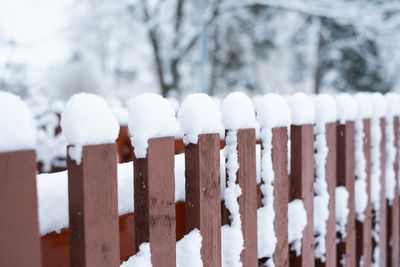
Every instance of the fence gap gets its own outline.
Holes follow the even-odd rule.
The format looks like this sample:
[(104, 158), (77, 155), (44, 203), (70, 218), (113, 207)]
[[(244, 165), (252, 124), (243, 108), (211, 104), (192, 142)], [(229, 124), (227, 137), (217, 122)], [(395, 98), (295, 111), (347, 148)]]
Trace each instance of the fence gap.
[(372, 259), (372, 238), (371, 234), (372, 230), (372, 222), (371, 199), (371, 193), (370, 195), (371, 187), (370, 177), (371, 173), (371, 141), (370, 128), (371, 123), (370, 119), (363, 119), (363, 130), (364, 134), (363, 141), (363, 151), (366, 162), (366, 179), (368, 199), (367, 205), (364, 213), (365, 215), (364, 222), (356, 221), (356, 266), (361, 266), (360, 261), (362, 260), (365, 266), (370, 266)]
[[(355, 133), (355, 123), (352, 121), (347, 121), (346, 124), (339, 124), (337, 127), (337, 186), (344, 186), (347, 190), (349, 195), (348, 202), (349, 213), (347, 217), (346, 232), (346, 237), (344, 241), (337, 244), (337, 266), (341, 266), (344, 258), (347, 267), (351, 267), (356, 266), (356, 241), (355, 218), (355, 203), (354, 194), (355, 172), (355, 156), (354, 151), (355, 147), (354, 143)], [(342, 238), (340, 233), (337, 233), (337, 237), (341, 240)]]
[(41, 255), (39, 231), (38, 216), (38, 210), (36, 184), (36, 158), (34, 150), (25, 150), (23, 151), (0, 153), (0, 246), (0, 266), (15, 267), (25, 266), (36, 267), (41, 267)]
[(134, 191), (135, 225), (135, 249), (137, 253), (139, 246), (144, 242), (150, 242), (151, 262), (154, 267), (175, 267), (176, 263), (176, 238), (175, 193), (174, 160), (174, 137), (162, 137), (148, 140), (147, 158), (140, 158), (135, 160), (134, 171)]
[(322, 262), (318, 259), (316, 259), (316, 267), (336, 267), (336, 228), (335, 205), (335, 199), (336, 177), (336, 123), (327, 123), (325, 127), (326, 127), (326, 139), (328, 150), (328, 154), (326, 160), (326, 180), (328, 188), (327, 188), (329, 196), (329, 203), (328, 207), (329, 211), (329, 216), (326, 222), (326, 255), (325, 262)]
[[(78, 165), (76, 161), (70, 158), (69, 153), (67, 158), (68, 176), (69, 213), (70, 223), (70, 260), (71, 266), (78, 267), (114, 267), (119, 266), (120, 262), (119, 243), (119, 232), (117, 186), (117, 148), (116, 144), (103, 144), (95, 145), (83, 146), (81, 163)], [(74, 146), (69, 146), (68, 150), (74, 149)]]
[(291, 183), (290, 200), (299, 199), (303, 201), (307, 216), (307, 226), (304, 228), (301, 248), (301, 255), (297, 257), (294, 251), (290, 253), (290, 266), (295, 266), (312, 267), (315, 265), (314, 252), (314, 234), (313, 211), (314, 185), (314, 140), (313, 125), (309, 124), (305, 125), (291, 125), (291, 168), (290, 179)]
[(398, 267), (399, 265), (399, 217), (399, 193), (398, 186), (399, 164), (399, 117), (395, 115), (394, 120), (394, 139), (396, 151), (396, 155), (395, 160), (394, 167), (396, 183), (395, 190), (395, 197), (391, 206), (387, 201), (387, 214), (388, 212), (387, 221), (387, 240), (386, 244), (387, 256), (387, 267)]
[(202, 242), (201, 255), (204, 266), (210, 266), (217, 267), (221, 266), (221, 215), (220, 168), (220, 138), (219, 134), (199, 134), (197, 144), (190, 144), (185, 147), (185, 154), (186, 200), (185, 204), (186, 224), (186, 232), (188, 233), (195, 228), (200, 230), (202, 237)]

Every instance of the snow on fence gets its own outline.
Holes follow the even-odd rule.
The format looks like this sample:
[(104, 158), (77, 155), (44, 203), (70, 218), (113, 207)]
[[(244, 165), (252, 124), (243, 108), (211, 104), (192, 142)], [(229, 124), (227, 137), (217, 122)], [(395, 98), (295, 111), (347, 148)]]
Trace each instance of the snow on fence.
[[(35, 175), (35, 128), (25, 103), (15, 96), (7, 93), (0, 93), (0, 251), (0, 266), (89, 266), (103, 267), (164, 266), (258, 266), (399, 266), (399, 135), (400, 97), (394, 94), (358, 94), (353, 97), (349, 94), (308, 96), (298, 93), (286, 98), (271, 93), (252, 101), (242, 93), (232, 93), (223, 101), (220, 109), (210, 97), (204, 94), (189, 95), (183, 102), (177, 115), (166, 99), (154, 94), (143, 94), (131, 102), (129, 124), (135, 156), (134, 162), (117, 164), (117, 148), (118, 124), (103, 98), (88, 94), (76, 94), (67, 104), (62, 115), (62, 130), (69, 144), (67, 152), (67, 172)], [(184, 154), (175, 155), (176, 135), (183, 135)], [(221, 150), (222, 140), (227, 145)]]

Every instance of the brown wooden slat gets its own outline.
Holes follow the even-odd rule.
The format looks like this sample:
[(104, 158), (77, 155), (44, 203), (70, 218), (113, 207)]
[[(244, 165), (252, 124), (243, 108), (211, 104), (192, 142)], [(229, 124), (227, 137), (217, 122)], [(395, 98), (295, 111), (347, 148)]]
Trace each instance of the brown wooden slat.
[(399, 194), (398, 185), (399, 165), (399, 118), (397, 115), (394, 119), (394, 139), (396, 150), (396, 156), (394, 166), (396, 183), (395, 192), (395, 197), (391, 206), (387, 201), (387, 214), (388, 212), (387, 221), (387, 244), (386, 248), (387, 252), (387, 267), (398, 267), (399, 265), (399, 218)]
[(204, 266), (217, 267), (221, 266), (221, 215), (220, 176), (220, 138), (219, 134), (203, 134), (198, 136), (198, 144), (190, 144), (185, 147), (186, 205), (186, 232), (188, 233), (195, 228), (199, 229), (203, 238), (202, 243), (201, 254)]
[(314, 178), (314, 140), (313, 125), (307, 124), (309, 125), (291, 125), (291, 168), (290, 179), (291, 183), (290, 200), (299, 199), (303, 201), (307, 216), (307, 225), (303, 232), (301, 254), (298, 258), (293, 251), (290, 254), (290, 266), (295, 266), (312, 267), (315, 265), (314, 252), (314, 227), (313, 218)]
[(360, 266), (361, 258), (365, 267), (370, 267), (372, 259), (372, 238), (371, 234), (372, 228), (372, 217), (371, 208), (370, 191), (371, 185), (370, 181), (371, 169), (371, 153), (370, 149), (371, 143), (370, 126), (371, 122), (370, 119), (363, 119), (363, 130), (364, 134), (363, 143), (363, 150), (364, 156), (366, 160), (366, 171), (365, 169), (367, 175), (366, 179), (368, 198), (367, 206), (365, 210), (365, 215), (364, 222), (356, 221), (356, 266)]
[(0, 254), (0, 266), (9, 267), (19, 267), (23, 266), (36, 267), (41, 267), (41, 255), (38, 219), (38, 211), (36, 185), (36, 156), (33, 150), (0, 153)]
[(174, 137), (163, 137), (148, 140), (147, 158), (136, 159), (134, 169), (134, 177), (135, 235), (135, 248), (137, 252), (140, 245), (144, 242), (150, 242), (151, 258), (153, 267), (175, 267), (176, 263), (176, 251), (175, 247), (176, 233), (175, 198), (174, 156)]
[(71, 266), (78, 267), (102, 267), (100, 266), (108, 267), (119, 266), (119, 243), (118, 220), (117, 177), (117, 148), (116, 144), (102, 144), (96, 145), (84, 146), (82, 152), (82, 163), (79, 165), (68, 156), (67, 160), (68, 172), (68, 185), (69, 207), (70, 229), (70, 258)]
[[(349, 210), (346, 227), (346, 237), (344, 242), (339, 242), (337, 245), (337, 265), (341, 267), (341, 262), (344, 254), (347, 267), (352, 267), (356, 266), (356, 239), (354, 193), (355, 171), (355, 158), (354, 147), (355, 123), (349, 120), (346, 124), (337, 126), (337, 186), (345, 186), (349, 194), (348, 206)], [(337, 237), (341, 239), (339, 232)]]
[(277, 240), (275, 252), (273, 257), (274, 259), (275, 266), (289, 266), (289, 256), (288, 233), (288, 211), (289, 195), (290, 181), (288, 173), (288, 164), (287, 143), (288, 139), (286, 127), (272, 128), (272, 161), (275, 179), (274, 182), (274, 204), (275, 216), (274, 227)]
[(335, 206), (335, 199), (336, 177), (336, 123), (326, 123), (326, 139), (328, 150), (328, 154), (326, 160), (326, 176), (327, 188), (329, 196), (329, 203), (328, 207), (329, 211), (329, 216), (326, 222), (326, 257), (325, 262), (322, 262), (318, 259), (316, 259), (316, 266), (319, 267), (327, 266), (325, 267), (332, 267), (336, 266), (336, 229)]

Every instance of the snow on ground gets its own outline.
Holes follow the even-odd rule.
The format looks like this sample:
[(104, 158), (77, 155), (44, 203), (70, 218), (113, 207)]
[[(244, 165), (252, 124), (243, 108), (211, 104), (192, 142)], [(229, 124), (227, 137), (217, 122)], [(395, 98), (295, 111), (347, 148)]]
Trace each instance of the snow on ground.
[(332, 96), (324, 94), (321, 94), (314, 97), (315, 113), (315, 122), (314, 131), (315, 139), (314, 143), (315, 151), (314, 155), (315, 171), (314, 191), (316, 195), (314, 198), (314, 222), (315, 244), (315, 257), (319, 259), (323, 262), (325, 262), (326, 247), (326, 234), (327, 230), (326, 226), (326, 222), (329, 216), (329, 201), (330, 197), (328, 191), (328, 187), (326, 179), (326, 162), (328, 151), (326, 136), (326, 124), (331, 123), (336, 121), (337, 114), (335, 102)]
[(0, 91), (0, 153), (28, 149), (34, 149), (36, 145), (36, 126), (31, 112), (23, 101), (17, 96), (8, 92)]

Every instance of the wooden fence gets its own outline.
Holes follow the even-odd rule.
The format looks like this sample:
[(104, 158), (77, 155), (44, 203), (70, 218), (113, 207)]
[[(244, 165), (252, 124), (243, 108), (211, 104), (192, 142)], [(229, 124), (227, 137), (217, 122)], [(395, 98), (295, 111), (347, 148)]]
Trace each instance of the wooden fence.
[[(116, 158), (117, 144), (83, 146), (81, 165), (68, 157), (69, 207), (70, 228), (57, 233), (50, 233), (40, 238), (38, 228), (35, 152), (31, 150), (4, 153), (0, 154), (0, 267), (41, 267), (60, 266), (115, 267), (137, 252), (140, 243), (150, 242), (152, 265), (167, 267), (176, 265), (176, 241), (195, 228), (200, 230), (202, 237), (201, 253), (204, 266), (215, 267), (221, 266), (221, 225), (227, 222), (227, 214), (220, 193), (220, 178), (219, 153), (222, 143), (218, 134), (204, 134), (199, 136), (198, 144), (191, 144), (185, 147), (186, 202), (175, 202), (174, 159), (175, 149), (174, 138), (170, 137), (150, 139), (146, 158), (134, 161), (134, 199), (135, 213), (118, 217)], [(341, 266), (345, 259), (346, 267), (359, 266), (371, 266), (373, 246), (380, 246), (380, 266), (399, 266), (399, 201), (397, 184), (395, 200), (391, 206), (385, 198), (385, 141), (381, 146), (382, 187), (380, 221), (379, 244), (374, 243), (371, 236), (373, 225), (370, 201), (365, 213), (366, 217), (363, 223), (356, 221), (354, 203), (355, 162), (354, 141), (355, 135), (354, 122), (349, 121), (345, 124), (333, 123), (326, 124), (326, 136), (329, 152), (326, 161), (326, 176), (330, 198), (326, 238), (326, 262), (314, 258), (313, 202), (314, 196), (314, 140), (313, 125), (291, 125), (290, 171), (288, 175), (288, 137), (286, 127), (272, 128), (272, 161), (275, 174), (274, 195), (276, 249), (273, 257), (276, 266)], [(243, 266), (256, 266), (268, 259), (257, 259), (257, 226), (257, 210), (261, 205), (261, 193), (256, 181), (256, 138), (254, 129), (243, 129), (238, 131), (238, 158), (239, 164), (238, 181), (243, 191), (239, 201), (245, 247), (241, 255)], [(308, 224), (303, 232), (301, 255), (290, 252), (288, 241), (288, 203), (294, 199), (302, 199), (307, 213)], [(335, 229), (335, 190), (336, 186), (345, 186), (349, 194), (349, 212), (344, 240)], [(367, 160), (368, 194), (370, 190), (370, 119), (365, 119), (364, 154)], [(394, 117), (394, 127), (396, 144), (395, 178), (399, 177), (399, 117)], [(385, 132), (385, 124), (382, 118), (381, 129)]]

